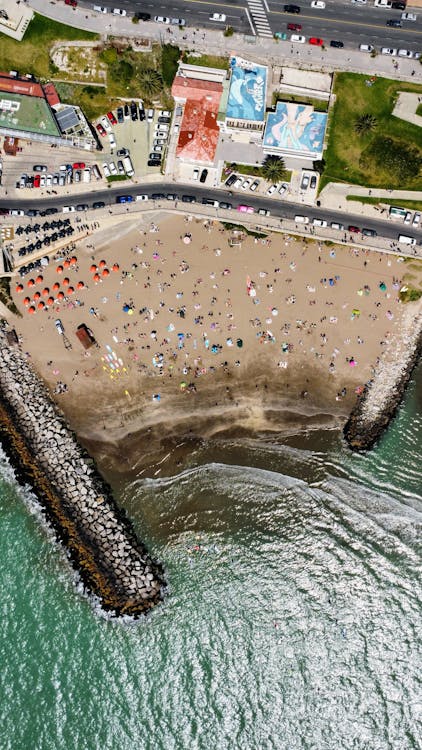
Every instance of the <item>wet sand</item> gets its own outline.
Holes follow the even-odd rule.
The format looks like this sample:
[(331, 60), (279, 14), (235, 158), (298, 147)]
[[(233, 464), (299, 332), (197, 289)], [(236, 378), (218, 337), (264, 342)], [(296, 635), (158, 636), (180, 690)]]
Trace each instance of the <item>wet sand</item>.
[[(342, 426), (360, 389), (372, 376), (377, 362), (392, 335), (399, 333), (403, 308), (397, 296), (406, 265), (394, 256), (273, 234), (264, 239), (236, 235), (219, 224), (162, 213), (99, 232), (43, 270), (43, 280), (28, 288), (29, 277), (24, 277), (24, 291), (13, 296), (24, 317), (14, 321), (23, 346), (79, 436), (103, 463), (116, 470), (171, 471), (195, 442), (217, 433), (250, 434), (266, 430), (287, 432), (302, 427)], [(81, 322), (90, 327), (98, 345), (85, 351), (74, 333)], [(38, 310), (44, 288), (54, 295), (55, 303), (44, 310)], [(31, 316), (22, 302), (27, 295), (38, 311)], [(60, 318), (66, 334), (60, 337), (53, 323)], [(77, 263), (66, 265), (74, 254)], [(41, 294), (40, 300), (32, 300), (36, 291)]]

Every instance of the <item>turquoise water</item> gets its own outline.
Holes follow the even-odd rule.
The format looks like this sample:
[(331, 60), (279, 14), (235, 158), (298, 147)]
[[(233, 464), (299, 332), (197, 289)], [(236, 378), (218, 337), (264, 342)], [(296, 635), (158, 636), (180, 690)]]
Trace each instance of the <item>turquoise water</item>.
[(95, 615), (92, 605), (76, 589), (66, 561), (31, 510), (31, 492), (18, 488), (5, 459), (0, 459), (1, 535), (1, 750), (173, 750), (179, 749), (378, 750), (420, 748), (421, 684), (421, 633), (420, 524), (422, 519), (420, 460), (422, 445), (421, 371), (409, 391), (405, 406), (380, 445), (367, 457), (349, 454), (335, 431), (297, 436), (284, 443), (266, 439), (213, 442), (192, 456), (191, 463), (179, 477), (126, 483), (120, 497), (153, 553), (164, 561), (170, 586), (166, 603), (144, 622), (124, 626)]

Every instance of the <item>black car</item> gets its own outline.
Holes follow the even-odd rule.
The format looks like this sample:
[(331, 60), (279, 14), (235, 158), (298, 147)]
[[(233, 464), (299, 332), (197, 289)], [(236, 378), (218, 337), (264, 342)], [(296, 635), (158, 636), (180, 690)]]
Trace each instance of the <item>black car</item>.
[(386, 25), (389, 27), (401, 28), (402, 27), (402, 23), (400, 19), (391, 19), (386, 22)]
[(155, 152), (151, 152), (149, 155), (149, 160), (154, 161), (161, 161), (161, 157), (162, 158), (160, 154)]
[(182, 202), (189, 203), (194, 203), (196, 202), (196, 198), (194, 196), (186, 195), (182, 195)]
[(96, 201), (98, 202), (94, 202), (92, 207), (94, 208), (92, 209), (98, 209), (103, 208), (105, 207), (105, 203), (101, 201)]
[(139, 118), (141, 122), (145, 120), (146, 118), (145, 114), (145, 110), (142, 103), (139, 103)]
[(147, 165), (150, 167), (160, 167), (161, 165), (161, 160), (153, 160), (151, 159), (147, 161)]
[(138, 120), (138, 111), (136, 103), (133, 100), (130, 106), (131, 117), (132, 121), (134, 121)]
[(233, 174), (229, 176), (229, 177), (225, 183), (225, 184), (227, 187), (231, 187), (236, 181), (238, 179), (236, 174)]
[(130, 155), (130, 151), (126, 148), (122, 148), (117, 151), (117, 156), (124, 157), (124, 156), (128, 156)]
[(334, 48), (343, 48), (344, 46), (343, 42), (334, 40), (331, 40), (330, 42), (330, 46)]
[(118, 107), (117, 110), (117, 119), (119, 123), (123, 123), (124, 119), (124, 111), (122, 107)]
[(165, 199), (165, 195), (160, 193), (153, 193), (151, 196), (152, 200), (163, 200)]
[(290, 13), (299, 14), (301, 11), (300, 7), (296, 5), (292, 5), (288, 4), (289, 5), (284, 5), (284, 12)]
[(406, 3), (404, 2), (399, 2), (395, 1), (393, 2), (392, 3), (392, 9), (395, 9), (403, 11), (406, 10)]
[(130, 105), (126, 104), (124, 106), (124, 118), (127, 119), (129, 118), (130, 114), (129, 106)]
[(208, 171), (207, 169), (203, 169), (200, 176), (200, 181), (201, 183), (205, 183), (206, 180), (208, 175)]
[(362, 235), (370, 237), (375, 237), (377, 236), (377, 232), (375, 230), (366, 228), (362, 228)]
[(134, 18), (139, 19), (137, 20), (147, 21), (151, 20), (151, 16), (149, 13), (143, 12), (137, 12), (134, 14)]
[(171, 120), (171, 118), (163, 116), (159, 116), (161, 117), (158, 117), (158, 123), (169, 124), (170, 124)]

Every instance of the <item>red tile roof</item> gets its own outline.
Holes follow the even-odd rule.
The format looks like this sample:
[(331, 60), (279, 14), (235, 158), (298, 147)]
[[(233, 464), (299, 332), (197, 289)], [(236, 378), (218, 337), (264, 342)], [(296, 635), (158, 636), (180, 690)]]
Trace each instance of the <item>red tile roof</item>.
[(53, 83), (49, 82), (43, 86), (44, 93), (49, 105), (52, 107), (60, 103), (60, 99)]
[(172, 93), (175, 98), (186, 99), (185, 107), (175, 157), (209, 163), (213, 163), (218, 142), (219, 130), (217, 119), (219, 104), (223, 89), (222, 84), (176, 76), (172, 88)]

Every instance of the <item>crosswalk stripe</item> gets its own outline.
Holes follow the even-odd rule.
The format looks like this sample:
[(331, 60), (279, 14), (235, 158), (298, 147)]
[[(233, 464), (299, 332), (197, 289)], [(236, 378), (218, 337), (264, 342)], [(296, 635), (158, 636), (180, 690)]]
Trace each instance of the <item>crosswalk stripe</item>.
[(251, 18), (256, 30), (257, 34), (264, 37), (272, 37), (273, 35), (268, 20), (262, 0), (248, 0), (248, 6)]

